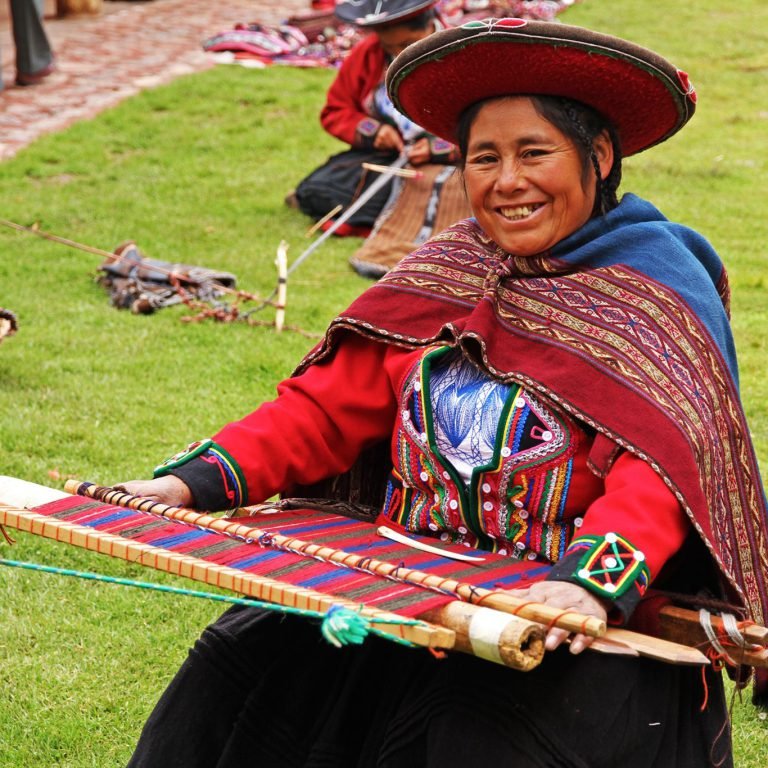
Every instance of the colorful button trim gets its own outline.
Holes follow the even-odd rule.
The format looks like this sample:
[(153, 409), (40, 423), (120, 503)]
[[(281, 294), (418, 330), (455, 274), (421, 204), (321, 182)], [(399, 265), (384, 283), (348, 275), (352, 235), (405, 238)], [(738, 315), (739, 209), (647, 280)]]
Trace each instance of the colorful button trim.
[(610, 531), (603, 536), (585, 536), (574, 539), (568, 549), (568, 553), (585, 550), (574, 575), (575, 580), (591, 591), (609, 598), (616, 598), (622, 595), (634, 584), (643, 595), (650, 581), (650, 574), (645, 561), (645, 555), (624, 538)]
[(376, 120), (369, 118), (365, 118), (358, 123), (357, 128), (358, 133), (363, 136), (369, 138), (373, 137), (377, 132), (381, 124)]
[(212, 446), (214, 442), (209, 438), (190, 443), (185, 449), (168, 458), (155, 468), (153, 474), (154, 478), (166, 475), (173, 469), (181, 465), (202, 454)]

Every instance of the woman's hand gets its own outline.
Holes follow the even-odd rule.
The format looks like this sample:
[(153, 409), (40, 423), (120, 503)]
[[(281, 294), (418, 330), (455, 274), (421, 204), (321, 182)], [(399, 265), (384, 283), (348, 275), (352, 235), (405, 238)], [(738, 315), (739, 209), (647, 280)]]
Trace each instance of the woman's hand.
[(392, 151), (400, 153), (404, 147), (404, 142), (398, 131), (393, 127), (387, 124), (382, 124), (374, 138), (373, 146), (376, 150), (387, 151)]
[(185, 507), (191, 507), (194, 501), (192, 494), (188, 486), (180, 479), (172, 475), (168, 475), (150, 480), (129, 481), (115, 486), (116, 490), (121, 490), (132, 495), (150, 499), (170, 506)]
[[(516, 597), (546, 605), (564, 611), (572, 611), (606, 620), (607, 610), (603, 600), (583, 588), (570, 582), (554, 581), (540, 581), (527, 588), (508, 590)], [(552, 651), (562, 644), (571, 634), (568, 630), (554, 627), (548, 631), (545, 643), (546, 650)], [(593, 643), (593, 638), (579, 633), (574, 633), (570, 642), (570, 653), (579, 654)]]
[(429, 162), (431, 155), (429, 142), (427, 138), (421, 138), (412, 145), (408, 151), (408, 158), (410, 163), (415, 166), (421, 165)]

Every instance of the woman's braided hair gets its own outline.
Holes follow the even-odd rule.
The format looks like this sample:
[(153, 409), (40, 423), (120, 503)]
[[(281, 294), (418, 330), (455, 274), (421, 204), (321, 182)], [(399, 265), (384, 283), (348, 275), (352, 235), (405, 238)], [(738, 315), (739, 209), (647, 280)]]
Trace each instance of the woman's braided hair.
[[(592, 213), (593, 217), (607, 213), (618, 205), (618, 197), (617, 192), (622, 178), (622, 161), (620, 145), (617, 134), (612, 125), (595, 110), (580, 102), (562, 97), (539, 95), (532, 95), (531, 99), (537, 112), (556, 127), (574, 143), (580, 156), (584, 172), (584, 182), (588, 178), (587, 174), (593, 171), (596, 178), (596, 191), (594, 207)], [(594, 139), (604, 131), (607, 131), (612, 142), (614, 151), (614, 162), (608, 175), (603, 181), (598, 159), (594, 150)], [(457, 128), (458, 143), (462, 158), (466, 156), (470, 129), (478, 112), (485, 102), (479, 102), (467, 108), (461, 116)]]
[[(574, 100), (552, 97), (534, 97), (533, 101), (540, 114), (558, 127), (564, 134), (574, 139), (584, 163), (588, 158), (594, 169), (597, 182), (595, 206), (592, 216), (606, 213), (618, 205), (617, 191), (621, 178), (621, 155), (615, 130), (594, 110)], [(602, 180), (600, 165), (594, 149), (594, 140), (603, 130), (607, 130), (614, 147), (615, 160), (606, 179)], [(559, 118), (562, 113), (566, 116), (569, 125), (563, 125)]]

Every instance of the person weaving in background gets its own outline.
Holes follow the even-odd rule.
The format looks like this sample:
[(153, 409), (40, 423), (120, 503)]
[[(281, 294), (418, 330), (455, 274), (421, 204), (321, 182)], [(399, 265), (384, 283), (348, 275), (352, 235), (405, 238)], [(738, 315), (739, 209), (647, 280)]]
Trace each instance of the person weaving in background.
[[(341, 314), (272, 401), (158, 467), (154, 480), (125, 483), (126, 491), (170, 504), (213, 510), (253, 503), (347, 471), (369, 446), (388, 441), (392, 466), (380, 517), (387, 526), (541, 565), (542, 574), (518, 594), (532, 601), (629, 625), (649, 588), (731, 599), (759, 622), (768, 608), (765, 498), (739, 397), (725, 269), (704, 237), (665, 218), (653, 205), (629, 193), (618, 199), (622, 160), (674, 136), (694, 114), (696, 94), (685, 73), (652, 52), (626, 41), (578, 27), (493, 18), (436, 33), (400, 53), (387, 74), (388, 89), (397, 111), (460, 148), (465, 187), (474, 215), (445, 230), (410, 255)], [(713, 668), (702, 670), (588, 652), (589, 638), (552, 627), (542, 665), (525, 674), (457, 653), (441, 660), (370, 638), (362, 647), (338, 651), (318, 643), (313, 627), (237, 606), (204, 632), (146, 724), (130, 766), (378, 766), (382, 768), (552, 767), (587, 768), (695, 768), (733, 765), (722, 681)]]
[[(349, 0), (336, 5), (335, 14), (343, 22), (355, 25), (371, 32), (354, 47), (344, 61), (328, 92), (320, 117), (321, 124), (328, 133), (350, 146), (350, 150), (335, 155), (298, 184), (296, 190), (287, 196), (286, 203), (299, 208), (313, 218), (320, 219), (340, 205), (346, 208), (377, 175), (362, 168), (363, 161), (388, 166), (403, 152), (412, 166), (455, 163), (457, 155), (454, 145), (428, 133), (394, 109), (384, 87), (384, 76), (388, 65), (404, 48), (445, 27), (434, 9), (436, 0)], [(337, 234), (367, 234), (390, 196), (391, 184), (387, 184), (345, 223)]]

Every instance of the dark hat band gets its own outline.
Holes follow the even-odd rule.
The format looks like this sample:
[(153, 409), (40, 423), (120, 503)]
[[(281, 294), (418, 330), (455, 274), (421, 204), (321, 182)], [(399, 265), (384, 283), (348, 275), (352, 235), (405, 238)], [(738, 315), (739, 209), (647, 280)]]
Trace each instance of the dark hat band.
[(672, 136), (688, 121), (695, 111), (696, 94), (686, 75), (656, 53), (624, 40), (570, 25), (514, 19), (486, 19), (436, 33), (408, 47), (389, 67), (386, 86), (397, 109), (428, 131), (455, 143), (458, 120), (463, 111), (473, 103), (503, 96), (526, 95), (554, 95), (573, 99), (591, 106), (611, 122), (618, 132), (624, 156), (637, 153)]
[(408, 19), (418, 15), (436, 4), (437, 0), (348, 0), (337, 5), (334, 11), (335, 15), (342, 21), (362, 27), (373, 27), (407, 21)]

